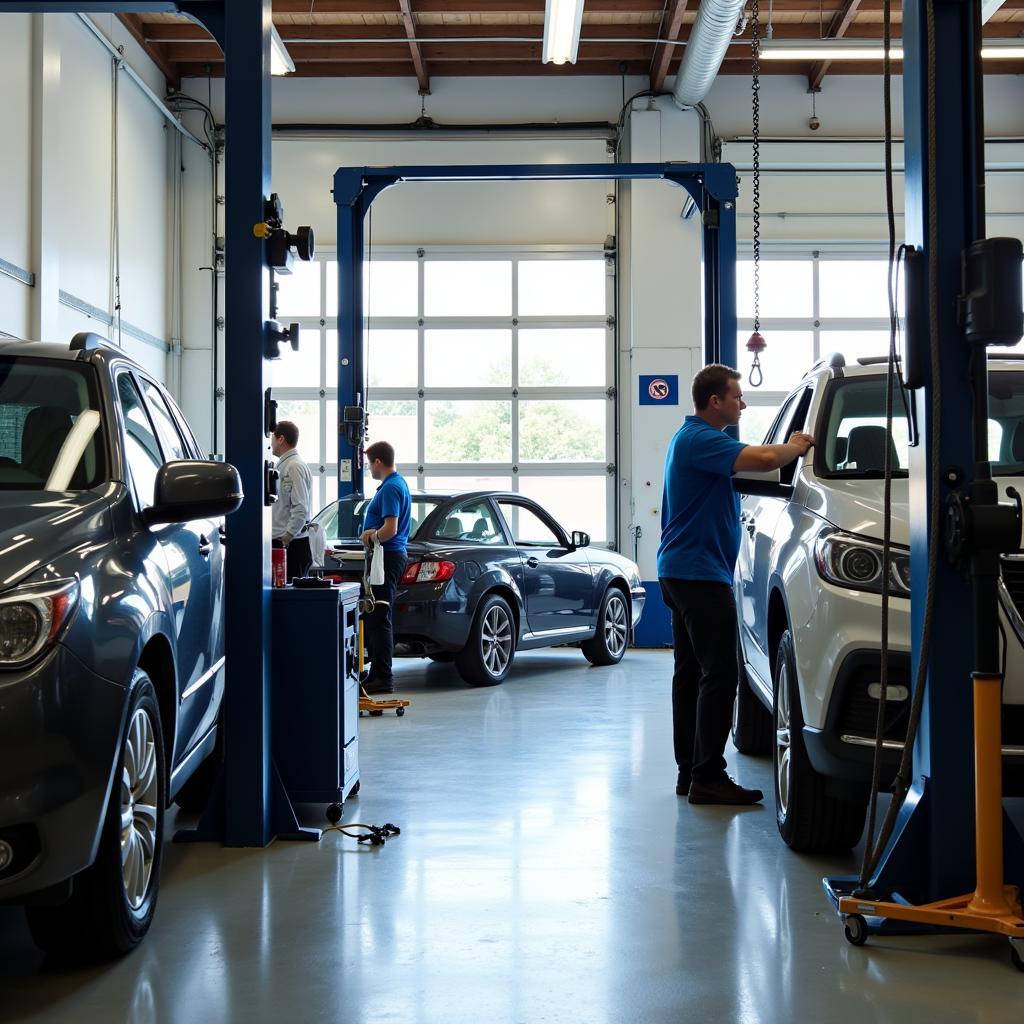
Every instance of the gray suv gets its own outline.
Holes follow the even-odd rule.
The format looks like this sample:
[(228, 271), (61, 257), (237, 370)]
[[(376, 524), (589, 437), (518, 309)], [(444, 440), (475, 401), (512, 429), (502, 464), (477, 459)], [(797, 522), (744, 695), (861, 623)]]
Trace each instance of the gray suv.
[(243, 494), (233, 466), (204, 460), (194, 435), (171, 397), (148, 372), (94, 334), (80, 334), (69, 345), (0, 341), (0, 901), (25, 903), (33, 939), (44, 949), (60, 956), (112, 956), (128, 952), (142, 939), (153, 917), (159, 882), (165, 808), (170, 798), (195, 807), (204, 802), (213, 774), (224, 673), (223, 600), (224, 516), (238, 508)]

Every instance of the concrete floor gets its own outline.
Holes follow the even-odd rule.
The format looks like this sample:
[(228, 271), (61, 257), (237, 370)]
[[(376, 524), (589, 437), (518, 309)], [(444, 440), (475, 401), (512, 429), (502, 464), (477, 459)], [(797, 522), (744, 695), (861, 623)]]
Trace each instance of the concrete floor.
[[(35, 951), (17, 909), (0, 907), (0, 1020), (193, 1023), (341, 1021), (351, 1024), (678, 1024), (682, 1022), (947, 1022), (989, 1024), (1023, 1020), (1024, 976), (1011, 969), (1006, 941), (969, 936), (876, 940), (863, 950), (849, 947), (819, 885), (824, 873), (854, 872), (855, 860), (817, 860), (793, 855), (777, 838), (772, 807), (739, 811), (692, 807), (675, 796), (668, 707), (670, 660), (665, 652), (631, 652), (617, 669), (590, 669), (577, 650), (523, 654), (503, 687), (475, 690), (462, 686), (450, 668), (417, 662), (401, 666), (402, 690), (416, 702), (404, 718), (362, 720), (363, 791), (347, 808), (346, 819), (400, 824), (404, 833), (381, 849), (362, 848), (334, 832), (317, 845), (277, 843), (265, 851), (226, 850), (215, 846), (168, 846), (157, 922), (141, 949), (120, 963), (81, 971), (50, 969)], [(770, 764), (730, 754), (739, 780), (771, 790)]]

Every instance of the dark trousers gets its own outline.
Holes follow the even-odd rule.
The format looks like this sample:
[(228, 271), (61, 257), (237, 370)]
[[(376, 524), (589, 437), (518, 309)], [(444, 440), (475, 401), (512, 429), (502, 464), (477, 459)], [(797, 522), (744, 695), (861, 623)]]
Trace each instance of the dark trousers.
[[(312, 555), (308, 537), (293, 539), (286, 549), (286, 579), (289, 583), (295, 578), (307, 576), (312, 564)], [(284, 545), (278, 540), (274, 540), (271, 545), (276, 548), (280, 548)]]
[(385, 582), (381, 585), (372, 587), (376, 605), (374, 611), (367, 616), (364, 623), (364, 635), (370, 661), (370, 677), (373, 681), (385, 684), (393, 683), (392, 663), (394, 646), (393, 629), (393, 607), (398, 584), (406, 565), (407, 557), (405, 551), (384, 551)]
[(674, 670), (672, 690), (674, 750), (680, 773), (700, 782), (713, 782), (723, 778), (726, 764), (724, 752), (730, 730), (738, 680), (738, 623), (732, 588), (725, 583), (661, 578), (660, 583), (664, 599), (671, 612), (674, 650)]

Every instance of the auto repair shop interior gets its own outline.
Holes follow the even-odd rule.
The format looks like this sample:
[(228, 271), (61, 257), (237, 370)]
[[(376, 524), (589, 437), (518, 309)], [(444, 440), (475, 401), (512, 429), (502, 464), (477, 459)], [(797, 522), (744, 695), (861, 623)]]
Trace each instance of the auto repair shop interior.
[[(1024, 984), (1024, 547), (1018, 477), (1024, 477), (1024, 0), (77, 0), (0, 2), (0, 185), (0, 950), (0, 1021), (310, 1021), (476, 1024), (860, 1021), (1018, 1022)], [(711, 783), (673, 750), (673, 622), (658, 578), (668, 453), (693, 404), (692, 379), (709, 362), (737, 368), (703, 414), (744, 393), (740, 418), (690, 422), (708, 445), (784, 445), (795, 432), (815, 437), (795, 458), (703, 474), (728, 505), (725, 532), (739, 546), (730, 589), (702, 642), (726, 669), (680, 655), (680, 678), (732, 713), (726, 772), (764, 800), (701, 802)], [(376, 443), (387, 442), (410, 493), (406, 560), (368, 555), (394, 521), (400, 553), (405, 500)], [(393, 622), (393, 682), (381, 624)]]

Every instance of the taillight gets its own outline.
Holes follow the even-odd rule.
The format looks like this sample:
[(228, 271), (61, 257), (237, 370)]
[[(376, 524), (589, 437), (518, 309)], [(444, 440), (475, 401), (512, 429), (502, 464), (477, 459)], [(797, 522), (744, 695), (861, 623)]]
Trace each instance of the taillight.
[(437, 582), (449, 581), (455, 574), (456, 564), (450, 561), (425, 561), (421, 562), (414, 562), (407, 566), (401, 579), (402, 584)]

